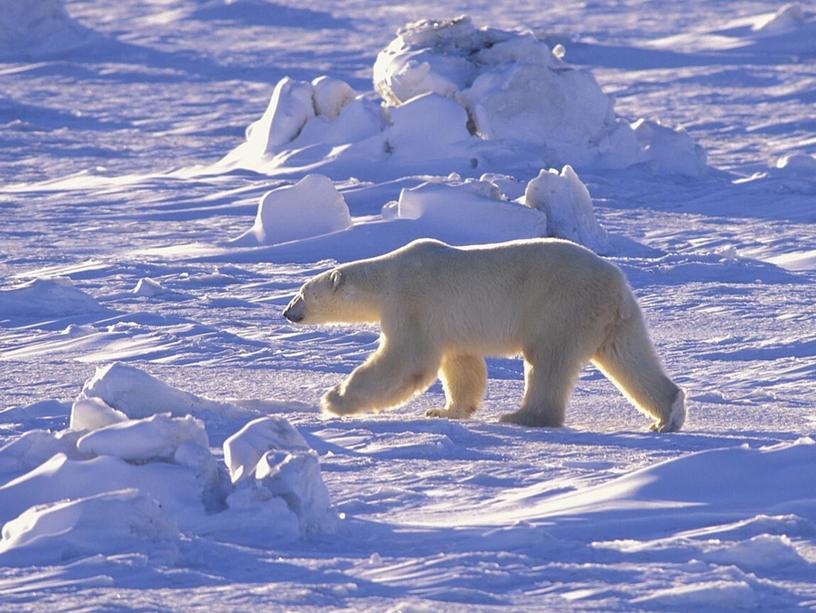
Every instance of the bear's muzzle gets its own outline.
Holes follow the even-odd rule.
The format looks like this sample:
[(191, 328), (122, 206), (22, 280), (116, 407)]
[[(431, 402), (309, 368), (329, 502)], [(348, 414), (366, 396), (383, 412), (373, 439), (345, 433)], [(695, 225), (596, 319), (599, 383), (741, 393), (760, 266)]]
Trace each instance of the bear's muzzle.
[(283, 312), (283, 316), (291, 322), (297, 323), (303, 320), (305, 313), (305, 302), (301, 294), (292, 299)]

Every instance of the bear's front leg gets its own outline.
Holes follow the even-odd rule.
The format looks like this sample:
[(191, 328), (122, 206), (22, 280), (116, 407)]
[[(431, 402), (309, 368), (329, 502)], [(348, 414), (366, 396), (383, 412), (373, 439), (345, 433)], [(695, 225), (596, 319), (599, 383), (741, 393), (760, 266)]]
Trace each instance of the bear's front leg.
[(324, 412), (342, 416), (352, 414), (358, 412), (352, 400), (346, 395), (342, 394), (342, 383), (335, 386), (324, 395), (321, 402), (321, 407)]
[(442, 409), (431, 409), (426, 412), (426, 416), (454, 419), (467, 419), (475, 412), (483, 398), (487, 382), (487, 373), (485, 361), (481, 356), (469, 355), (446, 354), (442, 360), (439, 373), (447, 399), (446, 406)]
[(322, 407), (325, 412), (337, 415), (346, 415), (380, 410), (398, 405), (404, 402), (416, 393), (426, 389), (435, 379), (440, 360), (432, 351), (424, 349), (425, 345), (414, 338), (413, 343), (401, 343), (391, 342), (385, 343), (361, 365), (356, 368), (344, 382), (330, 390), (322, 399)]

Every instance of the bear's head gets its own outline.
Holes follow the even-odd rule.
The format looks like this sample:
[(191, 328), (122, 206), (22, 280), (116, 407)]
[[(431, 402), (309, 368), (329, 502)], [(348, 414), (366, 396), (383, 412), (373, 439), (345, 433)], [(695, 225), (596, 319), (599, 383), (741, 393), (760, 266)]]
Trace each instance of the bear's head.
[(371, 299), (361, 286), (352, 279), (355, 275), (349, 270), (337, 268), (318, 275), (305, 283), (283, 311), (283, 316), (291, 322), (302, 324), (351, 323), (364, 322), (374, 322), (379, 320), (379, 314), (372, 308)]

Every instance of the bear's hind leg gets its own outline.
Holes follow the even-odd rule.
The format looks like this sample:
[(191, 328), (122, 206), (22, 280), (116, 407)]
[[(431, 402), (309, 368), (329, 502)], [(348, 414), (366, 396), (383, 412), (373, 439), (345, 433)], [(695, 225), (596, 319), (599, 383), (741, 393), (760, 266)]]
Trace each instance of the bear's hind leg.
[(440, 358), (430, 349), (431, 345), (422, 343), (416, 339), (411, 342), (404, 343), (394, 342), (384, 339), (381, 343), (380, 348), (361, 365), (354, 369), (347, 379), (333, 388), (323, 396), (322, 407), (325, 412), (337, 415), (346, 415), (379, 410), (399, 405), (430, 386), (436, 379)]
[(430, 409), (425, 414), (430, 417), (443, 417), (455, 419), (465, 419), (471, 416), (477, 409), (483, 398), (487, 382), (487, 372), (484, 358), (476, 355), (446, 354), (442, 360), (439, 375), (442, 381), (447, 401), (444, 409)]
[(629, 317), (619, 319), (608, 339), (598, 349), (591, 360), (639, 410), (655, 420), (650, 429), (659, 432), (672, 432), (680, 430), (686, 418), (685, 393), (666, 375), (658, 358), (639, 309), (635, 308)]
[(518, 411), (502, 415), (500, 419), (501, 423), (512, 423), (520, 425), (538, 427), (563, 427), (567, 403), (576, 381), (581, 364), (579, 360), (563, 352), (533, 350), (524, 352), (525, 364), (525, 392), (521, 407)]

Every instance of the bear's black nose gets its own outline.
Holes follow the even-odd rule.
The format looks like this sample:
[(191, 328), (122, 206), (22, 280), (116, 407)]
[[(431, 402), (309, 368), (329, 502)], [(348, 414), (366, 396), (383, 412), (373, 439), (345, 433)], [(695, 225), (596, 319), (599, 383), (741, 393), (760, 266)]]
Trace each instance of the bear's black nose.
[(294, 310), (290, 307), (288, 307), (283, 311), (283, 316), (290, 321), (296, 323), (302, 320), (302, 315), (299, 315), (292, 312)]

